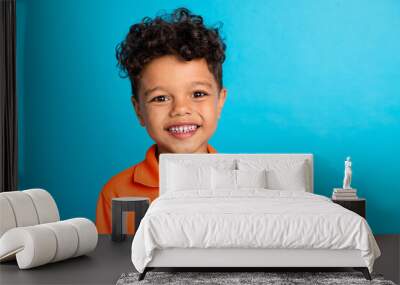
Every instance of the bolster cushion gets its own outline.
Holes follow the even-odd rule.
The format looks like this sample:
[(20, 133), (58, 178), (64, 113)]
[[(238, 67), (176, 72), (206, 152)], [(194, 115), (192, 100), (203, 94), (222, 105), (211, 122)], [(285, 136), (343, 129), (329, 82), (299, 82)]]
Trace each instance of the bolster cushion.
[(48, 263), (55, 262), (77, 256), (83, 255), (95, 249), (98, 239), (98, 235), (96, 227), (90, 220), (83, 218), (76, 218), (67, 220), (56, 222), (23, 227), (19, 227), (8, 230), (0, 239), (0, 261), (4, 261), (12, 259), (16, 257), (18, 265), (20, 269), (26, 269), (42, 265)]
[(16, 227), (23, 227), (46, 223), (59, 221), (60, 219), (58, 209), (56, 204), (50, 193), (42, 189), (31, 189), (23, 191), (13, 191), (0, 193), (0, 237), (9, 230)]

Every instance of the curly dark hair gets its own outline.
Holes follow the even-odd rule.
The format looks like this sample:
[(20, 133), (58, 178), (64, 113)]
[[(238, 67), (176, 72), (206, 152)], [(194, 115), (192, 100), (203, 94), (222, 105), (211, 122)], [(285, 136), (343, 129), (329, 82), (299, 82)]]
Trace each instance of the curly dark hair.
[(121, 77), (129, 77), (131, 82), (133, 96), (138, 101), (139, 76), (145, 65), (155, 58), (166, 55), (175, 55), (184, 60), (189, 61), (193, 59), (203, 58), (206, 59), (209, 70), (214, 75), (220, 90), (222, 87), (222, 64), (225, 59), (225, 54), (226, 46), (220, 36), (219, 27), (214, 27), (208, 28), (204, 25), (202, 16), (192, 14), (187, 8), (177, 8), (170, 14), (165, 14), (154, 18), (144, 17), (141, 22), (131, 26), (129, 32), (124, 40), (116, 46), (116, 51), (117, 65), (122, 73)]

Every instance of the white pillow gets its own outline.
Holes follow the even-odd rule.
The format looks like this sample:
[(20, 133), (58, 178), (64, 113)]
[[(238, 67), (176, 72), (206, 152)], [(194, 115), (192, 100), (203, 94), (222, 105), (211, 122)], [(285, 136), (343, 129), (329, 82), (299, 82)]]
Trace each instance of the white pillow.
[(265, 188), (276, 190), (306, 191), (306, 189), (310, 189), (310, 183), (307, 178), (309, 174), (308, 175), (307, 161), (303, 159), (267, 159), (269, 160), (255, 159), (250, 160), (238, 159), (238, 168), (241, 170), (258, 170), (267, 169), (267, 187)]
[(181, 191), (197, 189), (211, 189), (211, 166), (187, 166), (171, 162), (168, 164), (168, 168), (167, 172), (168, 174), (167, 183), (167, 187), (168, 191)]
[(236, 170), (230, 169), (219, 169), (212, 167), (212, 181), (213, 187), (212, 185), (213, 190), (224, 189), (236, 190)]
[(226, 169), (230, 170), (234, 170), (237, 169), (237, 163), (236, 159), (218, 159), (214, 160), (210, 160), (206, 163), (208, 164), (214, 168), (218, 169), (222, 169), (226, 170)]
[(229, 190), (236, 190), (240, 188), (267, 188), (267, 172), (265, 169), (261, 170), (241, 170), (221, 169), (217, 169), (213, 167), (212, 170), (212, 178), (213, 190)]
[(267, 182), (267, 173), (266, 169), (261, 169), (263, 170), (236, 170), (237, 178), (237, 187), (240, 188), (266, 188), (268, 187)]
[(306, 192), (307, 187), (305, 171), (304, 167), (299, 167), (292, 169), (287, 169), (283, 171), (275, 170), (271, 170), (267, 172), (268, 188), (274, 190), (284, 190), (301, 191)]

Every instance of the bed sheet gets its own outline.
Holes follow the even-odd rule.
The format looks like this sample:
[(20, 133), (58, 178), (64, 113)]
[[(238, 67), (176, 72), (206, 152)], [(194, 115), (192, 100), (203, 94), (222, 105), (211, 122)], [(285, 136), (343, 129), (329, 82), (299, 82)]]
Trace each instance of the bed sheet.
[(358, 249), (371, 273), (374, 261), (381, 254), (366, 219), (332, 202), (328, 197), (306, 192), (249, 188), (238, 191), (222, 190), (217, 193), (193, 190), (167, 193), (154, 200), (140, 224), (132, 243), (131, 261), (140, 273), (152, 259), (154, 250), (168, 248), (260, 248), (343, 249)]

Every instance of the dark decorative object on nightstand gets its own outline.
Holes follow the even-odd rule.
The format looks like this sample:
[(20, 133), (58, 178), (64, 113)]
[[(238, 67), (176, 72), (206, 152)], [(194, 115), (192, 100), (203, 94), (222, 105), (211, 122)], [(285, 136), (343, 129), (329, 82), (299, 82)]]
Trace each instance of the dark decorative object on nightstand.
[(124, 218), (124, 212), (135, 212), (135, 228), (137, 229), (149, 206), (150, 202), (149, 198), (143, 197), (122, 197), (118, 198), (112, 198), (112, 241), (121, 241), (125, 240), (126, 236), (124, 232), (125, 221)]
[(333, 202), (338, 204), (345, 208), (350, 210), (356, 213), (364, 218), (366, 218), (366, 199), (362, 198), (357, 198), (359, 199), (351, 200), (340, 200), (332, 199)]

